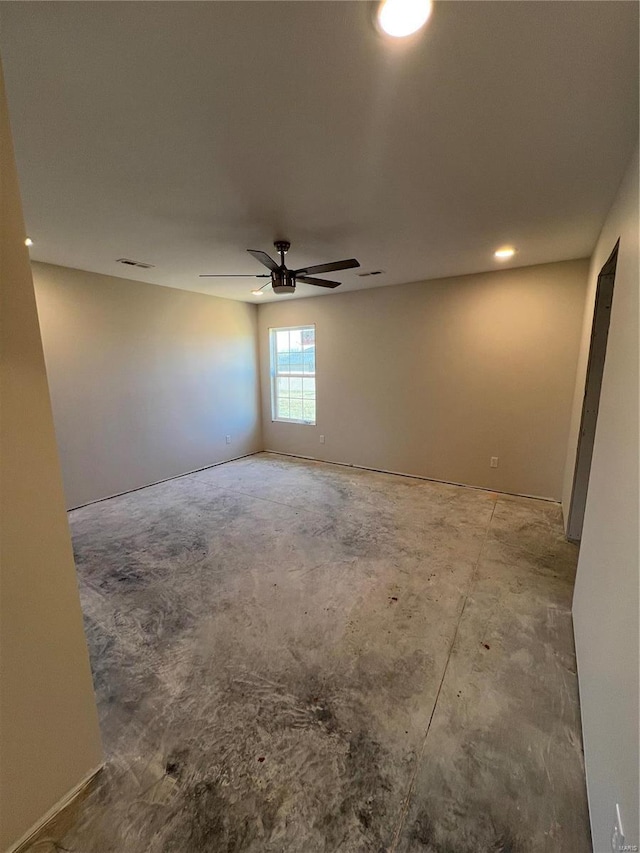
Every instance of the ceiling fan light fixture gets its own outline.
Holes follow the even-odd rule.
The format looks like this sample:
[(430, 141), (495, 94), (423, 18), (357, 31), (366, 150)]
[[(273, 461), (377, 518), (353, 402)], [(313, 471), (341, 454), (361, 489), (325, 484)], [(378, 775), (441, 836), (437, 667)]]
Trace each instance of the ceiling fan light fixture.
[(515, 247), (509, 246), (503, 246), (494, 252), (494, 256), (497, 260), (504, 261), (511, 259), (515, 255), (516, 251)]
[(423, 27), (431, 16), (433, 5), (432, 0), (382, 0), (379, 7), (377, 18), (380, 29), (386, 34), (395, 38), (402, 38), (413, 34)]

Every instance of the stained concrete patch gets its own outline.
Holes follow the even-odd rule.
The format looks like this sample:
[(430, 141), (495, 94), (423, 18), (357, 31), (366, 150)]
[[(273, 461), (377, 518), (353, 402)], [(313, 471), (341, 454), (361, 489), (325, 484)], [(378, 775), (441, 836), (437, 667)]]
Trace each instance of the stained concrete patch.
[(85, 853), (181, 853), (245, 851), (379, 853), (398, 850), (436, 853), (496, 851), (587, 851), (588, 832), (569, 606), (576, 552), (563, 541), (557, 507), (537, 501), (507, 499), (480, 491), (261, 454), (74, 511), (70, 516), (84, 613), (108, 765), (62, 846)]

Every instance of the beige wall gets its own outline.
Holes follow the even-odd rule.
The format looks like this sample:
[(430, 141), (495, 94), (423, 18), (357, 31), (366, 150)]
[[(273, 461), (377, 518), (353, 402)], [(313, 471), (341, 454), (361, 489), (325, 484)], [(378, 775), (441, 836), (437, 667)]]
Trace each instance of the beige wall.
[(0, 813), (0, 850), (7, 850), (53, 806), (102, 762), (94, 697), (80, 609), (35, 302), (27, 251), (24, 245), (25, 234), (2, 81), (0, 73), (0, 341), (0, 528)]
[(638, 156), (636, 152), (598, 242), (589, 273), (589, 297), (574, 405), (574, 420), (569, 448), (564, 499), (569, 501), (581, 409), (597, 275), (620, 237), (620, 241), (607, 350), (573, 606), (587, 777), (594, 850), (609, 850), (616, 803), (621, 803), (628, 844), (639, 844), (638, 785), (639, 756), (638, 655), (639, 539), (639, 368), (638, 363), (639, 269)]
[[(73, 507), (261, 449), (256, 337), (256, 306), (185, 291), (34, 262), (33, 273), (68, 507)], [(231, 444), (225, 444), (225, 435), (231, 435)]]
[[(586, 288), (587, 260), (567, 262), (262, 305), (259, 309), (264, 444), (267, 449), (501, 490), (558, 499), (560, 495)], [(271, 422), (268, 328), (315, 322), (317, 330), (317, 427)], [(500, 457), (498, 469), (488, 467), (492, 456)]]

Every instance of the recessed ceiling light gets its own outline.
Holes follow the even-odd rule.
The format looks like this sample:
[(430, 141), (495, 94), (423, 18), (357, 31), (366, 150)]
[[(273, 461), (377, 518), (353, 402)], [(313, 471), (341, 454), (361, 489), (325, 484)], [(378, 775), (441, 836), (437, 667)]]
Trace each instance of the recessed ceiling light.
[(515, 255), (516, 251), (515, 247), (506, 246), (499, 249), (494, 252), (494, 257), (499, 260), (507, 260), (511, 258)]
[(27, 237), (24, 242), (27, 247), (29, 247), (33, 246), (33, 242), (31, 238), (29, 237)]
[(253, 290), (250, 292), (254, 295), (259, 296), (265, 295), (263, 291), (258, 289), (259, 290)]
[(381, 29), (390, 36), (399, 38), (411, 35), (425, 25), (432, 12), (432, 0), (383, 0), (378, 11), (378, 23)]

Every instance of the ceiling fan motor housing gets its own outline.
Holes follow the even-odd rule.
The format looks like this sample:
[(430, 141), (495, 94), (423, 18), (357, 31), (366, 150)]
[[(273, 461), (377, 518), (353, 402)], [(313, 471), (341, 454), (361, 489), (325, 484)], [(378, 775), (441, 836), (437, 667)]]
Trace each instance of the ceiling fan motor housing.
[(272, 287), (274, 292), (278, 294), (291, 294), (295, 292), (296, 286), (295, 278), (292, 272), (281, 267), (278, 271), (273, 271), (271, 275), (272, 279)]

